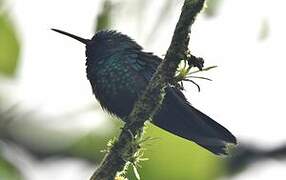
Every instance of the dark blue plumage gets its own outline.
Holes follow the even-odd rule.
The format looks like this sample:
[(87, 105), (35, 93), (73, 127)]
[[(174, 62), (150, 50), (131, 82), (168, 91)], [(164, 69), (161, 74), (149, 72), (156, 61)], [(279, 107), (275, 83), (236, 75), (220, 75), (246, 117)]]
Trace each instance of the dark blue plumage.
[[(117, 116), (123, 120), (131, 111), (135, 102), (142, 93), (150, 80), (161, 60), (162, 59), (150, 53), (142, 51), (142, 47), (126, 35), (113, 31), (102, 31), (95, 34), (91, 40), (84, 39), (59, 30), (53, 29), (55, 31), (66, 35), (78, 40), (86, 45), (86, 67), (87, 77), (91, 84), (93, 92), (103, 108), (109, 112)], [(169, 85), (166, 89), (166, 94), (160, 109), (154, 117), (152, 123), (170, 132), (186, 139), (191, 140), (216, 154), (226, 154), (226, 145), (229, 143), (236, 144), (236, 138), (225, 128), (192, 106), (190, 104), (180, 90)]]

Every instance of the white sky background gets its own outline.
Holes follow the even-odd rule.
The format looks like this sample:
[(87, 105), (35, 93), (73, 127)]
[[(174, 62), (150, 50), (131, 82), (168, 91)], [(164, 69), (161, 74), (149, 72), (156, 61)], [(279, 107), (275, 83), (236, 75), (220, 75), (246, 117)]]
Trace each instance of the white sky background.
[[(286, 2), (277, 0), (225, 0), (217, 17), (209, 19), (200, 16), (193, 27), (191, 43), (191, 48), (194, 54), (205, 58), (206, 65), (219, 65), (217, 69), (202, 74), (214, 80), (213, 82), (196, 81), (201, 85), (202, 92), (198, 93), (195, 87), (189, 84), (187, 96), (193, 105), (209, 115), (228, 128), (239, 138), (253, 142), (263, 147), (275, 146), (286, 142), (285, 129), (285, 113), (286, 99), (285, 72), (286, 60), (285, 48), (286, 36), (285, 12)], [(48, 30), (52, 28), (58, 28), (88, 38), (92, 37), (95, 17), (99, 9), (97, 0), (87, 0), (83, 1), (69, 0), (14, 0), (9, 3), (11, 14), (15, 20), (23, 43), (22, 58), (18, 81), (20, 85), (17, 90), (18, 98), (27, 106), (32, 108), (40, 106), (44, 113), (57, 115), (57, 114), (86, 106), (94, 101), (89, 84), (86, 78), (84, 65), (85, 61), (84, 45)], [(164, 30), (148, 47), (144, 41), (154, 19), (152, 13), (157, 12), (161, 1), (157, 1), (144, 16), (144, 26), (142, 32), (138, 33), (133, 15), (128, 14), (130, 21), (123, 21), (116, 25), (116, 29), (128, 34), (149, 50), (159, 55), (164, 54), (169, 44), (173, 29), (178, 17), (180, 8), (176, 8)], [(285, 162), (271, 162), (258, 169), (252, 169), (233, 179), (237, 180), (268, 179), (282, 179), (286, 178)], [(75, 128), (90, 129), (98, 125), (102, 118), (95, 118), (97, 113), (93, 113)], [(263, 41), (258, 41), (263, 19), (267, 21), (270, 29), (268, 38)], [(43, 175), (30, 176), (31, 180), (42, 179), (46, 178), (51, 169), (47, 168), (49, 172), (37, 171)], [(78, 174), (83, 166), (75, 164), (72, 171)], [(38, 165), (31, 165), (36, 173)], [(64, 179), (65, 175), (58, 179)]]

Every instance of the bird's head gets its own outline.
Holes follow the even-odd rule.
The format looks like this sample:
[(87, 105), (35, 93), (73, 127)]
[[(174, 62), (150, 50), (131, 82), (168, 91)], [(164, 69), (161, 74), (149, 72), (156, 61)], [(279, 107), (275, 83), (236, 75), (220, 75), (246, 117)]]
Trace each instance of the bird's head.
[(132, 51), (136, 50), (139, 51), (143, 48), (139, 45), (132, 39), (126, 35), (123, 34), (115, 31), (109, 31), (111, 30), (97, 32), (92, 38), (93, 39), (85, 39), (80, 37), (61, 30), (55, 29), (51, 29), (54, 31), (65, 35), (79, 41), (80, 42), (86, 45), (86, 54), (88, 63), (93, 63), (101, 59), (110, 55), (114, 55), (112, 54), (117, 53)]

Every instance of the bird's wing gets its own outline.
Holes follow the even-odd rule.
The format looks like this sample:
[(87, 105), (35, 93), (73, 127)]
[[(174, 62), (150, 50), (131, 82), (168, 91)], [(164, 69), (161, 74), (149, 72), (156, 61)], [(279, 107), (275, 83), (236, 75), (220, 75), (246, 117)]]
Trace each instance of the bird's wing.
[[(227, 154), (226, 147), (228, 143), (236, 144), (236, 140), (234, 136), (224, 127), (219, 124), (209, 117), (190, 105), (183, 93), (177, 88), (168, 86), (166, 89), (166, 94), (159, 112), (156, 113), (153, 119), (152, 123), (156, 125), (161, 128), (186, 139), (191, 140), (202, 146), (212, 152), (216, 154)], [(141, 84), (143, 76), (145, 86), (152, 77), (162, 59), (150, 53), (142, 53), (136, 54), (130, 63), (130, 67), (138, 73), (135, 73), (141, 77)]]
[(151, 53), (142, 52), (140, 51), (141, 52), (136, 51), (138, 52), (129, 53), (128, 56), (128, 63), (129, 67), (137, 73), (138, 73), (139, 76), (143, 77), (145, 82), (144, 84), (147, 85), (148, 83), (151, 79), (162, 59), (155, 55)]

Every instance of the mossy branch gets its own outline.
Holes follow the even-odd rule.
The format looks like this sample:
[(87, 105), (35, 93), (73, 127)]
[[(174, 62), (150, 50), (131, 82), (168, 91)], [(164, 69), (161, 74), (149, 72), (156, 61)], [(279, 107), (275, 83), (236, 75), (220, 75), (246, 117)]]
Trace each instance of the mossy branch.
[(196, 16), (204, 6), (205, 0), (185, 0), (182, 9), (180, 17), (177, 23), (173, 37), (164, 59), (159, 66), (155, 74), (142, 95), (135, 104), (131, 113), (127, 118), (127, 122), (123, 128), (121, 133), (118, 138), (118, 140), (114, 142), (112, 146), (98, 168), (93, 175), (90, 180), (114, 180), (117, 173), (123, 171), (127, 164), (134, 161), (140, 147), (144, 124), (149, 119), (151, 119), (160, 106), (164, 96), (164, 89), (168, 83), (172, 82), (178, 66), (180, 62), (185, 56), (188, 51), (189, 38), (191, 26), (194, 21)]

